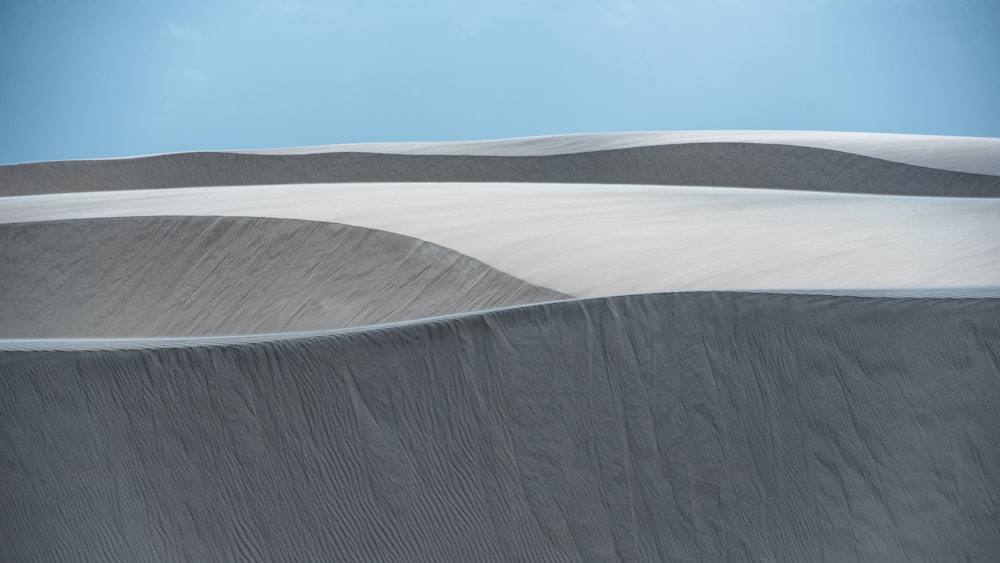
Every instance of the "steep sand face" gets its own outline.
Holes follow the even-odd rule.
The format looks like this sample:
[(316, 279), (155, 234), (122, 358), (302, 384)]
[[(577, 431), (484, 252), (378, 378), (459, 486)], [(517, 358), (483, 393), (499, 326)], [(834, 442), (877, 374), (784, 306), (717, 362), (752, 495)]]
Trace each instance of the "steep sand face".
[(367, 325), (566, 298), (562, 294), (531, 285), (490, 268), (483, 263), (428, 242), (379, 231), (329, 223), (238, 217), (132, 217), (0, 225), (0, 334), (0, 338), (191, 336), (303, 331)]
[(0, 561), (219, 561), (380, 560), (443, 561), (579, 560), (786, 561), (995, 561), (1000, 545), (995, 515), (1000, 494), (1000, 338), (1000, 300), (898, 299), (730, 294), (673, 294), (544, 304), (443, 320), (294, 338), (262, 338), (203, 345), (156, 343), (34, 343), (0, 356)]
[(1000, 197), (1000, 176), (951, 171), (911, 165), (826, 149), (786, 145), (722, 142), (691, 144), (677, 144), (544, 156), (424, 155), (334, 152), (291, 155), (269, 155), (238, 153), (186, 153), (126, 159), (55, 162), (0, 166), (0, 196), (88, 191), (213, 186), (334, 182), (543, 182), (744, 187), (900, 195), (933, 195), (959, 197)]

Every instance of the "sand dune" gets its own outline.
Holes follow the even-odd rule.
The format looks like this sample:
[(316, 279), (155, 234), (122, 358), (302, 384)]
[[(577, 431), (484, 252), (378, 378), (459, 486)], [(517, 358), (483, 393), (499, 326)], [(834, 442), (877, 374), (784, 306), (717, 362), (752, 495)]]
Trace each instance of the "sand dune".
[(558, 303), (380, 328), (197, 346), (152, 342), (61, 343), (61, 353), (36, 342), (33, 351), (6, 352), (0, 365), (3, 472), (0, 488), (1, 559), (11, 561), (96, 560), (139, 561), (221, 560), (282, 561), (340, 560), (505, 561), (515, 560), (906, 561), (991, 561), (1000, 550), (995, 514), (1000, 491), (1000, 368), (1000, 301), (677, 293)]
[(187, 153), (127, 159), (53, 162), (0, 166), (0, 196), (88, 191), (208, 186), (336, 182), (545, 182), (743, 187), (902, 195), (933, 195), (957, 197), (1000, 197), (1000, 175), (973, 174), (911, 165), (826, 149), (776, 144), (715, 142), (690, 144), (673, 144), (544, 156), (423, 155), (341, 152), (337, 151), (292, 155), (268, 155), (237, 153)]
[(566, 298), (563, 294), (532, 286), (467, 257), (428, 242), (374, 230), (328, 223), (252, 218), (156, 217), (126, 218), (0, 225), (0, 338), (174, 336), (244, 334), (314, 330), (374, 324)]
[(397, 154), (510, 156), (545, 156), (671, 144), (744, 143), (786, 145), (834, 150), (919, 166), (979, 174), (1000, 175), (1000, 139), (993, 138), (815, 131), (656, 131), (644, 132), (555, 135), (484, 141), (363, 143), (274, 149), (234, 151), (255, 154), (291, 155), (330, 152), (367, 152)]
[(673, 187), (537, 184), (378, 184), (371, 183), (234, 187), (91, 193), (10, 198), (0, 203), (0, 222), (139, 215), (216, 215), (263, 216), (336, 222), (378, 229), (426, 240), (480, 260), (501, 271), (533, 284), (577, 297), (694, 289), (739, 289), (1000, 286), (1000, 199), (889, 197), (764, 190)]
[(487, 142), (355, 145), (0, 166), (0, 561), (970, 561), (1000, 561), (1000, 220), (1000, 139), (796, 132), (682, 132), (548, 137)]

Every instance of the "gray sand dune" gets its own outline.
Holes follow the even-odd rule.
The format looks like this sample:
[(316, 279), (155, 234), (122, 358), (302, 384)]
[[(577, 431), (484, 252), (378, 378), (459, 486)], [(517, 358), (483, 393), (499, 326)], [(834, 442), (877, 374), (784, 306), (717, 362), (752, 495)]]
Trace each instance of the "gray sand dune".
[(236, 153), (183, 153), (125, 159), (49, 162), (0, 166), (0, 196), (33, 195), (64, 192), (208, 186), (346, 182), (535, 182), (719, 186), (903, 195), (930, 195), (960, 197), (1000, 197), (1000, 175), (977, 174), (923, 167), (821, 148), (759, 143), (716, 142), (661, 145), (542, 156), (427, 155), (337, 152), (284, 155)]
[(488, 267), (483, 263), (431, 243), (386, 232), (330, 223), (239, 217), (134, 217), (0, 225), (0, 338), (102, 337), (222, 335), (316, 330), (366, 325), (565, 298), (564, 294), (531, 285)]
[(552, 303), (401, 325), (223, 344), (179, 345), (133, 342), (25, 343), (0, 357), (0, 560), (6, 561), (513, 561), (996, 561), (1000, 550), (1000, 441), (1000, 301), (993, 299), (916, 299), (702, 293), (649, 295)]
[(541, 156), (673, 144), (710, 143), (757, 143), (822, 148), (926, 167), (981, 174), (1000, 175), (1000, 138), (819, 131), (718, 131), (659, 131), (552, 135), (479, 141), (413, 142), (378, 142), (235, 151), (253, 154), (307, 154), (323, 152), (369, 152), (399, 154), (509, 156)]

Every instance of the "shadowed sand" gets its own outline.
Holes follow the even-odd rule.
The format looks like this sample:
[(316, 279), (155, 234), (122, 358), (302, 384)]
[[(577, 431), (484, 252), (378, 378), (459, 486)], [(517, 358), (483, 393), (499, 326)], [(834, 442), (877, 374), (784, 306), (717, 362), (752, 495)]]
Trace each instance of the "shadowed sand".
[(545, 304), (427, 322), (293, 338), (261, 338), (196, 346), (155, 342), (34, 343), (0, 356), (0, 469), (0, 561), (217, 561), (239, 556), (247, 561), (372, 560), (449, 561), (573, 560), (786, 561), (993, 561), (1000, 550), (995, 514), (1000, 496), (1000, 369), (1000, 301), (992, 299), (889, 299), (717, 293), (649, 295)]
[(562, 294), (527, 284), (470, 258), (428, 242), (379, 231), (329, 223), (238, 217), (135, 217), (0, 225), (0, 338), (191, 336), (303, 331), (367, 325), (566, 298)]
[(903, 195), (933, 195), (959, 197), (1000, 197), (1000, 176), (959, 172), (911, 165), (826, 149), (786, 145), (720, 142), (693, 144), (676, 144), (543, 156), (425, 155), (337, 152), (279, 155), (236, 153), (184, 153), (125, 159), (51, 162), (0, 166), (0, 195), (32, 195), (67, 192), (185, 187), (333, 182), (531, 182), (724, 186)]

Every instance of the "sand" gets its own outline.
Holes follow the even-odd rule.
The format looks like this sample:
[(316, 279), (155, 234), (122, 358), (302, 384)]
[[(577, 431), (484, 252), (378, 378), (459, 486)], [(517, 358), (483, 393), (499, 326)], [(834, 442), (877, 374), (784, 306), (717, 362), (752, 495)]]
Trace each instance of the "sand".
[(648, 186), (461, 183), (438, 184), (368, 183), (231, 187), (83, 193), (11, 198), (0, 202), (0, 222), (138, 215), (213, 215), (262, 216), (335, 222), (388, 231), (428, 241), (474, 258), (528, 283), (577, 297), (697, 289), (815, 289), (1000, 286), (1000, 199), (893, 197), (767, 190)]
[(42, 342), (3, 354), (0, 366), (1, 466), (0, 493), (0, 561), (218, 561), (408, 560), (413, 561), (609, 560), (802, 561), (993, 561), (1000, 550), (996, 513), (1000, 490), (1000, 338), (1000, 300), (896, 299), (699, 293), (650, 295), (558, 303), (372, 329), (194, 345), (163, 342)]
[(673, 144), (543, 156), (426, 155), (341, 152), (336, 151), (290, 155), (269, 155), (238, 153), (188, 153), (113, 160), (71, 161), (0, 166), (0, 196), (87, 191), (184, 187), (337, 182), (519, 182), (631, 184), (742, 187), (901, 195), (934, 195), (958, 197), (1000, 197), (1000, 175), (975, 174), (912, 165), (827, 149), (778, 144), (717, 142), (713, 143)]
[(519, 139), (482, 143), (315, 147), (253, 153), (202, 153), (0, 167), (0, 262), (0, 561), (974, 561), (1000, 561), (1000, 182), (993, 151), (1000, 140), (785, 132), (689, 132)]
[(56, 221), (0, 225), (0, 338), (105, 337), (172, 337), (305, 331), (368, 325), (567, 298), (564, 294), (536, 287), (497, 271), (476, 260), (428, 242), (379, 231), (329, 223), (238, 217), (126, 217), (110, 219)]
[(397, 154), (508, 156), (544, 156), (673, 144), (744, 143), (786, 145), (834, 150), (924, 167), (981, 174), (1000, 175), (1000, 139), (994, 138), (816, 131), (653, 131), (643, 132), (554, 135), (483, 141), (363, 143), (274, 149), (234, 151), (255, 154), (294, 155), (328, 152), (367, 152)]

